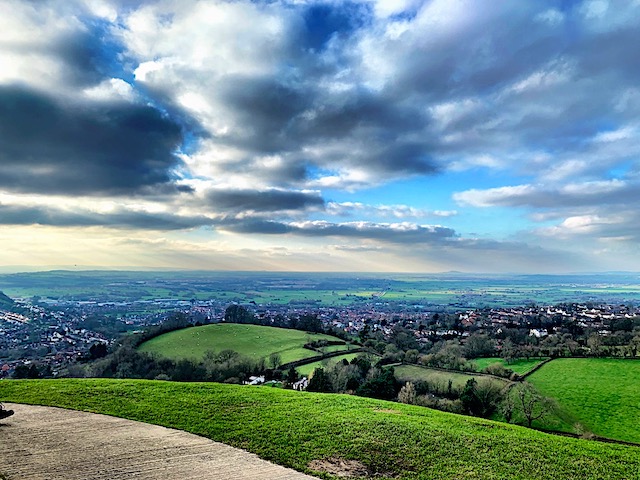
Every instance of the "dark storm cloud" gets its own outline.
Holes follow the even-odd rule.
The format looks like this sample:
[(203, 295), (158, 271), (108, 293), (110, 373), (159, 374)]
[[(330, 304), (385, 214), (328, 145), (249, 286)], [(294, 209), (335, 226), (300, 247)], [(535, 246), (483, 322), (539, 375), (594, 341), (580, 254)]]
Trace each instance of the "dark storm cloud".
[(413, 243), (417, 244), (424, 243), (432, 244), (447, 243), (456, 238), (456, 232), (452, 229), (439, 226), (425, 226), (413, 224), (383, 224), (368, 222), (335, 223), (322, 221), (314, 221), (295, 223), (285, 223), (274, 221), (248, 220), (230, 221), (220, 225), (219, 228), (239, 233), (268, 234), (290, 234), (311, 237), (336, 237), (366, 239), (382, 241), (390, 243)]
[(275, 221), (255, 219), (240, 220), (242, 221), (230, 220), (225, 222), (221, 222), (218, 227), (222, 230), (225, 230), (237, 233), (252, 234), (263, 234), (276, 235), (292, 233), (293, 229), (287, 224)]
[(320, 209), (324, 207), (324, 200), (317, 192), (310, 192), (275, 190), (255, 191), (257, 190), (212, 190), (207, 195), (207, 202), (211, 207), (217, 211), (238, 212), (248, 211), (265, 212), (270, 212), (314, 209)]
[(225, 77), (217, 86), (218, 94), (226, 106), (231, 109), (238, 124), (236, 131), (231, 133), (230, 139), (236, 146), (262, 153), (273, 153), (290, 148), (295, 140), (288, 136), (291, 125), (295, 117), (305, 110), (315, 94), (304, 87), (299, 85), (288, 85), (276, 78), (234, 76)]
[(51, 53), (64, 63), (64, 73), (68, 83), (83, 86), (96, 84), (105, 79), (120, 75), (123, 69), (119, 64), (117, 58), (121, 48), (112, 38), (109, 32), (110, 24), (103, 21), (94, 20), (89, 23), (89, 28), (64, 36), (55, 44), (50, 47)]
[[(231, 109), (238, 125), (236, 129), (217, 141), (259, 154), (282, 154), (286, 160), (286, 166), (269, 176), (274, 180), (297, 182), (305, 178), (305, 164), (321, 165), (334, 163), (355, 167), (365, 167), (381, 174), (432, 174), (439, 168), (429, 153), (436, 141), (420, 134), (428, 121), (426, 116), (418, 107), (397, 105), (382, 96), (375, 95), (366, 89), (357, 89), (339, 95), (326, 93), (313, 82), (305, 80), (288, 82), (275, 78), (256, 78), (231, 76), (223, 80), (217, 93), (225, 105)], [(313, 159), (305, 150), (314, 145), (332, 145), (336, 150)], [(405, 139), (414, 130), (416, 134), (413, 139)]]
[(122, 209), (107, 213), (100, 213), (85, 211), (78, 209), (72, 211), (51, 207), (36, 206), (4, 205), (0, 204), (0, 225), (35, 225), (65, 227), (90, 227), (95, 226), (150, 230), (179, 230), (211, 225), (213, 223), (211, 219), (201, 216), (183, 216), (164, 213), (156, 213), (129, 211)]
[(8, 191), (76, 195), (175, 193), (173, 170), (180, 163), (173, 153), (182, 140), (179, 126), (152, 107), (122, 103), (101, 103), (89, 105), (57, 102), (42, 93), (16, 86), (0, 86), (0, 188)]

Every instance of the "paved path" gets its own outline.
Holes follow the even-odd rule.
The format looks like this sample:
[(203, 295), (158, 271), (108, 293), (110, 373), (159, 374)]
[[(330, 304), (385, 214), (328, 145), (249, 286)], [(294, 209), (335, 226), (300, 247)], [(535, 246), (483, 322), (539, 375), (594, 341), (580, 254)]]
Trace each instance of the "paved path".
[(100, 479), (173, 480), (316, 480), (315, 478), (262, 460), (253, 454), (182, 431), (101, 415), (54, 408), (6, 403), (5, 408), (16, 410), (14, 415), (0, 422), (0, 474), (6, 475), (8, 480), (96, 480)]

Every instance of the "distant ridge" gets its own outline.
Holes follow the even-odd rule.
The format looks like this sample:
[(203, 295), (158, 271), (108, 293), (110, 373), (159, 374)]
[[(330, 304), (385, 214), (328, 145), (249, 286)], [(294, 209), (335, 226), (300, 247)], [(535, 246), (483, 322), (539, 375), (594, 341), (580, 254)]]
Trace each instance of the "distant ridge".
[(15, 302), (9, 297), (2, 292), (0, 292), (0, 308), (9, 308), (13, 307)]

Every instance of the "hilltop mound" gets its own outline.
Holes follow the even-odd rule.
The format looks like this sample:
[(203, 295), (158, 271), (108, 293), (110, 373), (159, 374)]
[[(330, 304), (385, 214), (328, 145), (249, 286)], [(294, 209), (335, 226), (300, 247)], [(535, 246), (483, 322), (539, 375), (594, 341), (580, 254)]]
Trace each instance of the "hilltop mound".
[[(323, 340), (344, 343), (339, 338), (328, 335), (306, 332), (298, 330), (247, 324), (220, 323), (173, 331), (148, 340), (140, 345), (139, 350), (143, 352), (155, 353), (176, 360), (186, 358), (201, 359), (207, 350), (219, 351), (227, 349), (232, 350), (255, 359), (265, 358), (274, 353), (280, 354), (282, 363), (286, 363), (319, 355), (319, 352), (304, 348), (305, 344), (314, 341)], [(343, 350), (348, 350), (346, 344)]]
[(426, 408), (345, 395), (317, 394), (269, 388), (214, 384), (149, 381), (86, 379), (0, 381), (0, 399), (69, 408), (108, 414), (183, 430), (250, 451), (268, 460), (315, 475), (323, 469), (327, 478), (335, 478), (335, 466), (359, 466), (351, 469), (361, 475), (366, 470), (366, 478), (427, 479), (473, 478), (478, 479), (609, 479), (636, 478), (640, 467), (640, 448), (555, 436), (517, 426), (436, 411)]

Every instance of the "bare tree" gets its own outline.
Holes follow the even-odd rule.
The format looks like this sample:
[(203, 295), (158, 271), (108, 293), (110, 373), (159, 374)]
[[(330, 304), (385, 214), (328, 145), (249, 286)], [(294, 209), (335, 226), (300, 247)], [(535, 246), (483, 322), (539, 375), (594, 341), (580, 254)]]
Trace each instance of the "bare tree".
[(510, 338), (504, 340), (502, 345), (501, 356), (507, 364), (513, 363), (516, 352), (514, 345)]
[(510, 389), (507, 389), (502, 401), (501, 408), (500, 410), (504, 417), (506, 422), (509, 423), (511, 422), (513, 415), (515, 406), (513, 397), (512, 397)]
[(402, 403), (409, 404), (416, 404), (416, 391), (415, 386), (412, 382), (407, 382), (401, 389), (398, 395), (398, 401)]
[(522, 383), (516, 387), (517, 389), (517, 395), (519, 399), (523, 414), (527, 422), (528, 427), (532, 426), (533, 421), (541, 419), (551, 411), (551, 403), (548, 398), (541, 396), (532, 385), (528, 383)]
[(592, 333), (587, 339), (587, 344), (590, 349), (592, 355), (597, 356), (601, 356), (602, 344), (602, 337), (596, 333)]

